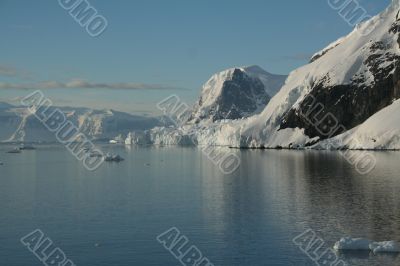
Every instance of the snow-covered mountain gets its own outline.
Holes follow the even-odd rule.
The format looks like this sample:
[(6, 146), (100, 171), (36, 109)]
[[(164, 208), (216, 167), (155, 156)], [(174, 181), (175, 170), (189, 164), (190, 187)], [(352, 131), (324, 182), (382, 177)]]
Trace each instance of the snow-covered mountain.
[(283, 85), (287, 76), (268, 73), (258, 66), (243, 67), (231, 68), (213, 75), (203, 86), (199, 99), (192, 108), (179, 118), (178, 127), (156, 127), (142, 134), (134, 134), (133, 143), (145, 144), (168, 145), (186, 145), (201, 144), (197, 139), (197, 133), (205, 132), (206, 136), (212, 137), (210, 130), (212, 130), (219, 125), (233, 123), (253, 116), (260, 113), (266, 107), (270, 100), (279, 90)]
[[(167, 126), (165, 119), (138, 116), (111, 110), (93, 110), (85, 108), (76, 108), (63, 107), (59, 108), (74, 125), (84, 134), (93, 140), (107, 140), (115, 137), (120, 134), (127, 135), (129, 132), (142, 131), (159, 126)], [(9, 105), (4, 103), (0, 103), (0, 142), (20, 141), (33, 142), (52, 142), (56, 141), (54, 134), (45, 128), (39, 120), (25, 108)]]
[[(398, 62), (400, 53), (399, 44), (399, 33), (400, 24), (398, 17), (400, 6), (399, 0), (394, 0), (390, 6), (380, 14), (359, 25), (348, 36), (341, 38), (314, 56), (311, 63), (292, 72), (283, 87), (259, 116), (251, 119), (244, 124), (240, 141), (234, 144), (272, 147), (276, 145), (284, 146), (293, 145), (303, 146), (309, 142), (334, 136), (360, 125), (373, 115), (391, 104), (400, 96), (399, 85), (399, 73)], [(338, 131), (330, 132), (336, 123)], [(323, 119), (328, 117), (333, 119)]]
[[(387, 147), (400, 149), (400, 141), (397, 141), (398, 126), (397, 121), (400, 116), (397, 100), (400, 96), (400, 69), (398, 64), (400, 57), (400, 41), (399, 37), (400, 25), (400, 0), (393, 0), (392, 4), (380, 14), (360, 24), (348, 35), (339, 39), (315, 54), (308, 64), (295, 70), (291, 73), (282, 87), (269, 102), (261, 113), (250, 116), (246, 119), (226, 120), (215, 119), (216, 115), (211, 110), (219, 111), (224, 110), (221, 114), (228, 114), (224, 108), (212, 108), (220, 95), (225, 95), (219, 91), (206, 88), (223, 88), (217, 74), (203, 88), (202, 98), (194, 109), (193, 119), (195, 123), (188, 123), (175, 130), (158, 128), (151, 131), (152, 139), (157, 139), (156, 143), (172, 144), (190, 135), (195, 143), (201, 145), (220, 145), (237, 147), (272, 148), (278, 147), (299, 148), (313, 145), (325, 139), (335, 137), (344, 139), (349, 147)], [(244, 81), (251, 76), (245, 69), (227, 71), (222, 77), (234, 74), (244, 77), (239, 81)], [(248, 95), (238, 94), (245, 102), (252, 97), (254, 91), (260, 92), (256, 81)], [(348, 139), (349, 135), (357, 138), (358, 146)], [(239, 103), (241, 99), (231, 99), (227, 97), (229, 102)], [(377, 138), (385, 134), (386, 138)], [(247, 117), (245, 112), (242, 117)]]
[(269, 73), (257, 66), (249, 66), (251, 67), (234, 68), (223, 71), (214, 75), (207, 81), (203, 87), (199, 101), (195, 105), (187, 123), (197, 124), (211, 121), (212, 122), (228, 119), (232, 120), (250, 117), (261, 112), (271, 99), (282, 86), (287, 76), (281, 75), (274, 75)]

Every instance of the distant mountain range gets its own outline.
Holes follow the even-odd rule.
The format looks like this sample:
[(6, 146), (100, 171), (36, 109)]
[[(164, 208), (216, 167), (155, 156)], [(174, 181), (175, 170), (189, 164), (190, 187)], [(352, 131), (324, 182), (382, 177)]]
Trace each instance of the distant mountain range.
[[(65, 114), (69, 121), (73, 122), (75, 126), (79, 127), (80, 132), (85, 134), (89, 138), (93, 140), (108, 140), (120, 135), (126, 136), (129, 132), (142, 131), (159, 126), (169, 126), (169, 120), (162, 117), (158, 118), (150, 117), (137, 116), (126, 113), (109, 110), (94, 110), (86, 108), (80, 108), (60, 107), (59, 109)], [(37, 118), (24, 107), (15, 106), (5, 103), (0, 102), (0, 137), (0, 142), (56, 142), (54, 134), (48, 131)]]

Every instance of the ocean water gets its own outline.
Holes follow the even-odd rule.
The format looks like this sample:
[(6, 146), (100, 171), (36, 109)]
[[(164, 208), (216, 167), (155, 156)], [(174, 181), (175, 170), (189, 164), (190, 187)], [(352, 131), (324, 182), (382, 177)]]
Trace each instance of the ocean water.
[[(294, 265), (318, 265), (293, 242), (294, 238), (310, 228), (323, 242), (323, 249), (328, 249), (343, 236), (364, 237), (378, 241), (387, 240), (400, 240), (400, 166), (397, 152), (376, 152), (377, 166), (369, 175), (361, 175), (336, 152), (308, 151), (235, 151), (242, 161), (240, 168), (232, 175), (225, 175), (196, 148), (102, 146), (103, 150), (116, 152), (126, 159), (123, 163), (104, 163), (96, 172), (89, 172), (63, 146), (38, 146), (36, 151), (25, 151), (21, 154), (5, 154), (10, 146), (0, 146), (0, 160), (5, 163), (0, 168), (0, 266), (33, 266), (44, 264), (20, 242), (21, 238), (38, 228), (78, 266), (133, 266), (170, 266), (183, 265), (158, 241), (156, 237), (174, 226), (189, 240), (188, 245), (196, 246), (213, 265), (229, 266)], [(368, 253), (337, 254), (348, 265), (400, 265), (400, 258), (394, 255), (375, 255)]]

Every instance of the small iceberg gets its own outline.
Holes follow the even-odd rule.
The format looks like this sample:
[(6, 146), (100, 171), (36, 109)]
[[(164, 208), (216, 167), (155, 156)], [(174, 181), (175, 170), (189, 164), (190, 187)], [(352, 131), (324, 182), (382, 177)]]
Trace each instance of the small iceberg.
[(336, 242), (334, 246), (334, 250), (339, 251), (346, 251), (350, 250), (357, 251), (370, 250), (370, 245), (374, 242), (367, 239), (359, 238), (354, 238), (347, 237), (340, 239), (340, 241)]
[(375, 242), (370, 245), (370, 249), (375, 253), (400, 253), (400, 244), (394, 241), (388, 241), (384, 242)]
[(109, 162), (121, 162), (125, 160), (119, 155), (112, 154), (108, 154), (104, 156), (104, 161)]
[(112, 144), (120, 144), (124, 143), (124, 139), (123, 139), (122, 135), (119, 135), (113, 139), (109, 140), (109, 143)]
[(334, 246), (334, 250), (339, 251), (371, 251), (375, 253), (400, 253), (400, 244), (395, 241), (375, 242), (367, 239), (359, 238), (354, 238), (346, 237), (341, 239), (337, 242), (336, 242)]
[(125, 138), (125, 145), (132, 145), (133, 143), (133, 138), (132, 133), (129, 133), (127, 136), (126, 140)]

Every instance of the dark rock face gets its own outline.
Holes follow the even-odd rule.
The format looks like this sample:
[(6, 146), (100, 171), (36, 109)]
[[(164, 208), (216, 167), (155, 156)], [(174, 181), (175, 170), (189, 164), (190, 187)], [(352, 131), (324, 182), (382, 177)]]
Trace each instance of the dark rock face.
[[(363, 62), (369, 71), (373, 76), (373, 82), (367, 82), (367, 78), (364, 74), (354, 75), (349, 85), (343, 85), (327, 86), (329, 79), (329, 74), (324, 77), (313, 85), (308, 97), (306, 97), (297, 109), (291, 109), (284, 117), (280, 125), (280, 129), (291, 128), (304, 128), (306, 134), (310, 137), (319, 137), (323, 139), (335, 136), (359, 125), (364, 122), (372, 115), (391, 104), (395, 100), (400, 98), (400, 67), (399, 65), (400, 57), (387, 51), (384, 43), (380, 42), (376, 42), (370, 44), (370, 56)], [(389, 31), (398, 33), (400, 27), (395, 23)], [(331, 131), (337, 125), (336, 130)]]
[[(188, 121), (195, 120), (194, 123), (198, 123), (204, 119), (211, 119), (213, 122), (226, 119), (234, 120), (252, 116), (257, 110), (262, 111), (262, 108), (266, 106), (270, 99), (270, 97), (266, 92), (263, 84), (259, 79), (250, 77), (246, 73), (239, 69), (235, 69), (231, 79), (225, 81), (223, 85), (222, 91), (209, 111), (201, 116), (196, 118), (192, 117)], [(204, 102), (200, 99), (199, 103), (200, 109), (203, 103)]]

